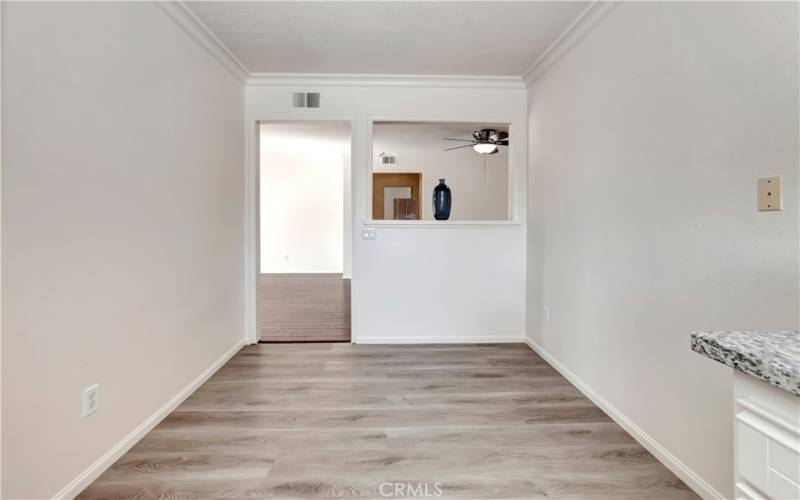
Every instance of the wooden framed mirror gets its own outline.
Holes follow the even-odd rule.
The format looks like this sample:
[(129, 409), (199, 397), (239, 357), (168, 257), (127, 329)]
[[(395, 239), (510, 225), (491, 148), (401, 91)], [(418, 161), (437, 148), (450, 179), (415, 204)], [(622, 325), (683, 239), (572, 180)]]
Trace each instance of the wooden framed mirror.
[(421, 220), (422, 205), (420, 197), (421, 173), (373, 173), (372, 200), (372, 219), (377, 220)]

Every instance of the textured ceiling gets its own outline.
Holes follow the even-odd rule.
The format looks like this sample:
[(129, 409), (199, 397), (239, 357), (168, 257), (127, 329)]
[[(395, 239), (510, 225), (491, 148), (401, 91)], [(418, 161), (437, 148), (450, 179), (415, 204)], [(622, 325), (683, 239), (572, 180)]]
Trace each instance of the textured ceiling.
[(188, 6), (251, 72), (303, 73), (414, 74), (497, 76), (521, 76), (590, 2), (515, 2), (493, 1), (471, 2), (446, 1), (434, 2), (249, 2), (188, 2)]

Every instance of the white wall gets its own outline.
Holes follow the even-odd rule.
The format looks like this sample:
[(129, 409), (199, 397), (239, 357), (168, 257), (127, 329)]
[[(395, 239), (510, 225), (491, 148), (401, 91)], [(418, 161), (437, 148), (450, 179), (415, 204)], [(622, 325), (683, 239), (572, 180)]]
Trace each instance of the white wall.
[(315, 149), (312, 144), (304, 151), (260, 148), (261, 170), (260, 174), (261, 192), (260, 208), (261, 242), (261, 273), (343, 273), (344, 159), (340, 152)]
[(343, 210), (344, 214), (343, 229), (343, 278), (351, 278), (352, 274), (352, 245), (353, 233), (352, 224), (353, 220), (352, 211), (352, 198), (351, 189), (352, 185), (351, 174), (351, 152), (349, 151), (343, 153), (344, 168), (343, 185), (344, 196), (343, 197)]
[[(470, 149), (446, 152), (440, 151), (401, 151), (398, 156), (402, 158), (399, 166), (381, 166), (376, 154), (373, 165), (373, 172), (422, 172), (421, 199), (422, 220), (434, 220), (432, 201), (433, 190), (440, 178), (444, 178), (452, 193), (452, 207), (450, 220), (507, 220), (509, 215), (508, 178), (508, 156), (505, 150), (494, 155), (479, 155)], [(484, 158), (486, 162), (485, 175), (483, 165)]]
[[(326, 86), (318, 81), (297, 85), (251, 85), (246, 88), (246, 110), (249, 126), (253, 127), (256, 120), (353, 119), (352, 194), (353, 213), (352, 330), (355, 342), (389, 342), (499, 340), (523, 339), (524, 322), (526, 153), (526, 93), (524, 88), (486, 88), (358, 85)], [(360, 227), (369, 216), (370, 119), (380, 120), (451, 121), (499, 123), (511, 123), (511, 135), (524, 138), (512, 143), (509, 153), (514, 171), (514, 194), (517, 224), (459, 226), (454, 224), (426, 225), (395, 227), (377, 226), (377, 240), (362, 241)], [(291, 92), (304, 90), (322, 92), (322, 106), (319, 110), (291, 109)]]
[[(2, 34), (3, 166), (3, 353), (3, 498), (49, 498), (57, 493), (243, 339), (243, 86), (153, 3), (4, 3)], [(85, 420), (81, 418), (82, 390), (99, 382), (99, 412)]]
[[(530, 182), (527, 329), (529, 337), (598, 393), (719, 493), (732, 496), (732, 370), (688, 350), (689, 332), (701, 329), (798, 329), (798, 32), (796, 3), (718, 3), (624, 2), (530, 88), (531, 166)], [(758, 213), (755, 198), (758, 176), (783, 175), (785, 211), (777, 213)], [(550, 307), (550, 322), (544, 323), (542, 306)]]

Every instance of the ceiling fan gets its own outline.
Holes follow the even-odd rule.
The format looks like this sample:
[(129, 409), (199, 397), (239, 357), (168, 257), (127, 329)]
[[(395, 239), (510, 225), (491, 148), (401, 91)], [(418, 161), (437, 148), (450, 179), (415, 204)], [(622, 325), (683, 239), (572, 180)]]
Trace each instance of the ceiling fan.
[(443, 140), (467, 142), (470, 143), (460, 146), (446, 149), (443, 151), (449, 151), (468, 147), (472, 147), (476, 153), (483, 154), (495, 154), (499, 152), (498, 146), (508, 146), (509, 142), (509, 133), (492, 129), (480, 129), (473, 132), (473, 139), (443, 138)]

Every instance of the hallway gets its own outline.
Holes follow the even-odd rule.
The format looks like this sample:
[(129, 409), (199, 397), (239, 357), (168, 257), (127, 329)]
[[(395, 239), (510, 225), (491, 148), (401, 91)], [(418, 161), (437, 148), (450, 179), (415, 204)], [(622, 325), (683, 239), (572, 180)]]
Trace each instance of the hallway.
[(245, 347), (201, 388), (82, 493), (79, 498), (379, 498), (397, 488), (426, 488), (431, 493), (441, 490), (443, 498), (554, 498), (663, 499), (696, 498), (695, 494), (542, 359), (523, 344), (390, 346), (341, 344), (264, 344)]

